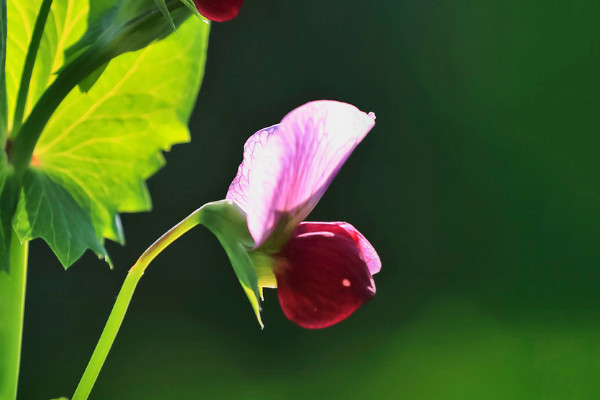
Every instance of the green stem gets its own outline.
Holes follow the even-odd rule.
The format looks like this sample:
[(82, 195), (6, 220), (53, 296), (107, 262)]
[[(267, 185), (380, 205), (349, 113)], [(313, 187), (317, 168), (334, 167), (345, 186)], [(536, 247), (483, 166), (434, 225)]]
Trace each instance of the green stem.
[(24, 310), (27, 267), (28, 242), (20, 243), (14, 231), (11, 238), (10, 255), (10, 263), (8, 270), (0, 270), (0, 394), (0, 400), (12, 400), (16, 399), (20, 361)]
[(71, 400), (83, 400), (87, 399), (111, 348), (120, 327), (136, 287), (144, 272), (152, 260), (174, 241), (201, 222), (201, 216), (204, 206), (195, 211), (163, 235), (146, 250), (130, 270), (121, 289), (99, 340), (90, 360)]
[(13, 126), (13, 132), (18, 132), (19, 128), (21, 127), (26, 106), (33, 69), (43, 33), (53, 0), (43, 0), (35, 23), (33, 32), (27, 55), (25, 61), (20, 83), (19, 90), (16, 102)]
[(3, 151), (5, 147), (5, 143), (8, 133), (8, 118), (7, 116), (8, 112), (7, 101), (5, 65), (6, 61), (7, 22), (7, 5), (6, 0), (0, 0), (0, 147)]

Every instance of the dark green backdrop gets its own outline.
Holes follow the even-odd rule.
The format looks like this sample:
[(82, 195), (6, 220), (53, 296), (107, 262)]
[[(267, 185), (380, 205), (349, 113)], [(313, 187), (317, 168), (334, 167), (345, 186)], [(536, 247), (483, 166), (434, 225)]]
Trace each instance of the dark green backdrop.
[(65, 273), (43, 242), (32, 243), (20, 392), (23, 399), (47, 399), (73, 393), (128, 268), (153, 240), (201, 204), (223, 197), (241, 159), (244, 140), (257, 129), (273, 124), (294, 107), (314, 99), (338, 99), (377, 113), (377, 126), (355, 152), (311, 216), (312, 220), (346, 220), (360, 229), (380, 252), (383, 263), (374, 300), (340, 325), (321, 331), (306, 331), (285, 320), (273, 290), (266, 293), (264, 332), (259, 329), (250, 307), (218, 242), (203, 228), (188, 234), (157, 259), (142, 280), (122, 329), (93, 394), (94, 399), (474, 399), (595, 399), (600, 397), (600, 180), (600, 111), (600, 3), (596, 0), (469, 0), (301, 1), (247, 0), (237, 20), (213, 26), (205, 80), (191, 124), (193, 143), (177, 146), (167, 155), (168, 165), (148, 183), (155, 203), (152, 213), (123, 216), (128, 246), (108, 245), (117, 268), (113, 271), (89, 254)]

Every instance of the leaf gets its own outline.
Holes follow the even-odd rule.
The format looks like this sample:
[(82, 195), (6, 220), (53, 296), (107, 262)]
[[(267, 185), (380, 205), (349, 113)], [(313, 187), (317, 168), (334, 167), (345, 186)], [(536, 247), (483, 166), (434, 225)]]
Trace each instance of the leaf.
[[(63, 66), (65, 50), (72, 45), (82, 36), (86, 29), (89, 4), (88, 0), (54, 0), (48, 18), (34, 67), (25, 111), (25, 117), (27, 116), (39, 98), (56, 77), (55, 73)], [(7, 92), (9, 127), (12, 127), (15, 104), (24, 63), (36, 18), (42, 0), (8, 0), (8, 19), (11, 25), (8, 31), (7, 52)]]
[[(151, 209), (150, 199), (144, 181), (164, 164), (161, 151), (169, 149), (172, 144), (190, 140), (186, 124), (197, 93), (203, 72), (208, 33), (207, 25), (190, 21), (176, 33), (137, 52), (125, 54), (112, 60), (103, 73), (101, 69), (87, 82), (88, 88), (94, 83), (94, 78), (102, 76), (88, 94), (73, 90), (62, 103), (45, 128), (34, 152), (33, 164), (54, 183), (62, 185), (79, 208), (87, 212), (97, 239), (101, 244), (104, 237), (124, 242), (118, 212), (134, 212)], [(56, 72), (64, 66), (66, 49), (78, 42), (88, 29), (88, 20), (104, 18), (116, 2), (109, 0), (54, 0), (34, 69), (26, 111), (26, 116), (44, 91), (54, 80)], [(10, 126), (19, 82), (32, 29), (41, 0), (26, 1), (8, 0), (8, 15), (11, 25), (7, 45), (8, 102)], [(79, 219), (66, 221), (75, 224), (68, 229), (75, 232), (82, 229)], [(54, 242), (53, 249), (60, 249), (63, 243)], [(59, 255), (67, 266), (72, 260)], [(95, 15), (87, 13), (91, 5)], [(185, 16), (180, 13), (179, 24)], [(50, 241), (48, 234), (41, 236)]]
[(64, 188), (42, 172), (34, 168), (30, 168), (25, 173), (20, 201), (14, 218), (13, 225), (20, 241), (30, 240), (41, 237), (48, 243), (63, 265), (66, 268), (80, 258), (87, 248), (92, 249), (99, 256), (107, 259), (107, 253), (97, 236), (87, 211), (82, 208)]
[[(57, 72), (76, 55), (100, 36), (110, 34), (118, 37), (121, 29), (140, 14), (154, 6), (154, 0), (54, 0), (51, 9), (37, 56), (31, 81), (24, 117), (28, 116), (31, 110), (48, 86), (55, 80)], [(11, 28), (8, 32), (7, 60), (8, 92), (8, 127), (12, 127), (14, 109), (24, 63), (35, 22), (42, 0), (8, 0), (8, 19), (11, 23)], [(172, 33), (174, 24), (180, 25), (190, 14), (177, 9), (173, 14), (173, 19), (162, 24), (155, 24), (154, 28), (144, 36), (137, 31), (133, 37), (122, 38), (127, 45), (118, 51), (114, 51), (114, 56), (144, 47), (157, 38), (163, 38)], [(89, 77), (80, 88), (84, 91), (88, 90), (103, 71), (101, 67), (95, 76)]]
[(196, 19), (190, 18), (176, 33), (139, 51), (124, 54), (114, 59), (88, 94), (75, 90), (69, 94), (45, 128), (34, 152), (34, 164), (67, 190), (82, 208), (89, 208), (91, 220), (99, 238), (103, 237), (124, 242), (118, 212), (135, 212), (149, 210), (151, 206), (150, 198), (144, 181), (165, 163), (160, 151), (170, 149), (171, 144), (189, 141), (187, 122), (196, 97), (203, 71), (209, 27)]
[[(114, 9), (120, 6), (123, 0), (118, 1), (119, 6), (115, 5), (115, 0), (54, 0), (51, 9), (37, 56), (32, 77), (24, 116), (27, 116), (45, 89), (54, 81), (57, 71), (62, 68), (65, 60), (65, 54), (72, 55), (73, 51), (69, 52), (66, 50), (71, 49), (92, 31), (91, 38), (96, 39), (106, 28), (107, 22), (102, 20), (111, 17), (107, 11), (117, 13)], [(12, 121), (16, 99), (24, 63), (36, 18), (43, 0), (8, 0), (8, 19), (11, 23), (11, 27), (8, 32), (7, 51), (7, 76), (9, 129), (12, 125)], [(140, 0), (135, 0), (135, 4), (141, 4)], [(88, 19), (92, 27), (88, 30)]]
[[(156, 40), (163, 39), (169, 35), (190, 16), (190, 12), (178, 4), (167, 6), (164, 0), (99, 0), (91, 3), (88, 24), (88, 28), (82, 38), (65, 51), (68, 58), (67, 64), (87, 50), (92, 49), (106, 53), (112, 58), (124, 53), (141, 49)], [(88, 79), (82, 90), (87, 91), (103, 71), (101, 68), (96, 76)], [(161, 18), (156, 17), (158, 12), (162, 14)]]

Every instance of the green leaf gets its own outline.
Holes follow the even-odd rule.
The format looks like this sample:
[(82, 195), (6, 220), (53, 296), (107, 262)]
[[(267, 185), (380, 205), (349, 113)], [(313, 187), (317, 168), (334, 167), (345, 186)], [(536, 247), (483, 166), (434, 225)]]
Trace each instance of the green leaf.
[[(117, 57), (102, 71), (102, 67), (85, 83), (90, 90), (87, 94), (74, 90), (67, 96), (46, 125), (34, 151), (32, 165), (44, 173), (50, 182), (61, 185), (70, 196), (54, 196), (65, 203), (56, 206), (66, 208), (74, 204), (88, 213), (92, 229), (80, 218), (65, 220), (67, 230), (72, 232), (93, 231), (99, 244), (104, 237), (124, 242), (118, 212), (136, 212), (150, 209), (151, 203), (144, 181), (164, 164), (161, 151), (169, 150), (171, 145), (189, 140), (187, 121), (197, 94), (204, 66), (209, 27), (193, 19), (165, 40), (150, 42), (173, 32), (169, 23), (161, 16), (162, 24), (170, 29), (157, 28), (160, 34), (152, 36), (152, 20), (139, 19), (139, 24), (117, 34), (116, 38), (126, 43), (122, 51), (145, 47), (140, 50)], [(26, 111), (27, 116), (43, 92), (54, 82), (56, 73), (65, 66), (65, 51), (90, 32), (87, 22), (112, 23), (110, 11), (115, 8), (115, 0), (54, 0), (32, 76)], [(9, 117), (13, 114), (19, 82), (28, 45), (41, 0), (26, 1), (8, 0), (8, 17), (11, 22), (7, 45), (7, 94)], [(48, 241), (66, 266), (72, 262), (73, 254), (79, 256), (81, 252), (71, 251), (68, 256), (60, 253), (65, 246), (77, 247), (72, 235), (53, 236), (47, 231), (37, 234)], [(124, 16), (148, 2), (155, 7), (152, 0), (136, 1), (120, 0), (118, 10)], [(20, 212), (36, 200), (30, 196), (21, 195)], [(178, 25), (191, 14), (183, 7), (178, 7)], [(86, 244), (102, 255), (96, 244), (86, 240)], [(14, 224), (29, 221), (20, 214), (21, 220), (13, 219)], [(97, 77), (99, 81), (91, 87)]]
[[(94, 46), (101, 51), (106, 51), (112, 58), (126, 52), (139, 50), (154, 41), (168, 36), (190, 16), (190, 12), (183, 7), (177, 0), (170, 0), (168, 6), (165, 0), (100, 0), (91, 3), (87, 30), (81, 39), (67, 50), (68, 61), (72, 61), (85, 50)], [(94, 83), (93, 79), (87, 79), (87, 87)], [(162, 18), (151, 17), (158, 12), (162, 14)]]
[[(87, 27), (87, 19), (89, 7), (88, 0), (55, 0), (52, 5), (38, 53), (32, 76), (24, 115), (27, 116), (37, 101), (46, 89), (54, 80), (57, 72), (63, 65), (65, 59), (64, 54), (65, 50), (74, 44), (84, 33)], [(42, 0), (8, 0), (8, 19), (12, 25), (8, 31), (6, 72), (7, 76), (7, 96), (8, 104), (9, 128), (12, 127), (15, 104), (24, 63), (36, 18)]]
[(3, 151), (5, 147), (5, 140), (7, 136), (8, 128), (8, 119), (7, 114), (8, 110), (6, 100), (6, 81), (5, 70), (6, 52), (7, 30), (7, 7), (6, 0), (0, 0), (0, 150)]
[(41, 237), (48, 243), (63, 265), (66, 268), (79, 259), (86, 249), (90, 248), (100, 257), (107, 259), (107, 253), (97, 236), (87, 211), (81, 207), (65, 189), (41, 171), (32, 168), (27, 170), (23, 179), (23, 188), (13, 224), (20, 241), (30, 240)]
[[(67, 54), (70, 61), (76, 53), (95, 41), (100, 35), (110, 33), (117, 35), (117, 30), (144, 11), (155, 4), (150, 0), (55, 0), (52, 5), (38, 53), (30, 86), (25, 112), (26, 117), (46, 88), (54, 81), (56, 74), (63, 66)], [(11, 28), (8, 32), (7, 51), (7, 76), (9, 129), (12, 125), (12, 118), (23, 66), (35, 22), (42, 0), (8, 0), (8, 19), (11, 23)], [(138, 48), (143, 47), (159, 36), (157, 35), (143, 42)], [(169, 28), (162, 36), (172, 32), (171, 23), (165, 23)], [(185, 15), (177, 22), (181, 23)]]
[(118, 213), (145, 211), (151, 208), (150, 198), (144, 181), (165, 163), (160, 151), (169, 150), (172, 144), (189, 141), (187, 122), (196, 97), (203, 72), (209, 27), (196, 19), (190, 18), (176, 33), (139, 51), (124, 54), (114, 59), (88, 94), (75, 90), (70, 93), (47, 124), (34, 152), (33, 164), (66, 189), (81, 207), (89, 209), (92, 223), (99, 238), (103, 237), (124, 242)]

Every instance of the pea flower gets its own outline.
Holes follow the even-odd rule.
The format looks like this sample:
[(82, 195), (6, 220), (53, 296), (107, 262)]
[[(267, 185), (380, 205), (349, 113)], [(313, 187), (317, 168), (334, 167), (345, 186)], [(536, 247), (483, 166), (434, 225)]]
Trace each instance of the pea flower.
[(237, 16), (244, 0), (193, 0), (199, 13), (210, 20), (218, 22), (222, 22), (230, 20)]
[(248, 230), (254, 241), (254, 247), (248, 252), (256, 273), (261, 296), (264, 288), (277, 288), (279, 301), (284, 313), (290, 320), (303, 327), (312, 329), (328, 327), (345, 319), (375, 295), (375, 286), (372, 275), (380, 271), (381, 263), (375, 250), (362, 234), (351, 225), (344, 222), (303, 222), (319, 200), (350, 154), (376, 123), (374, 113), (367, 114), (346, 103), (322, 100), (308, 103), (293, 110), (278, 124), (256, 132), (245, 144), (243, 160), (225, 198), (236, 203), (246, 214)]

